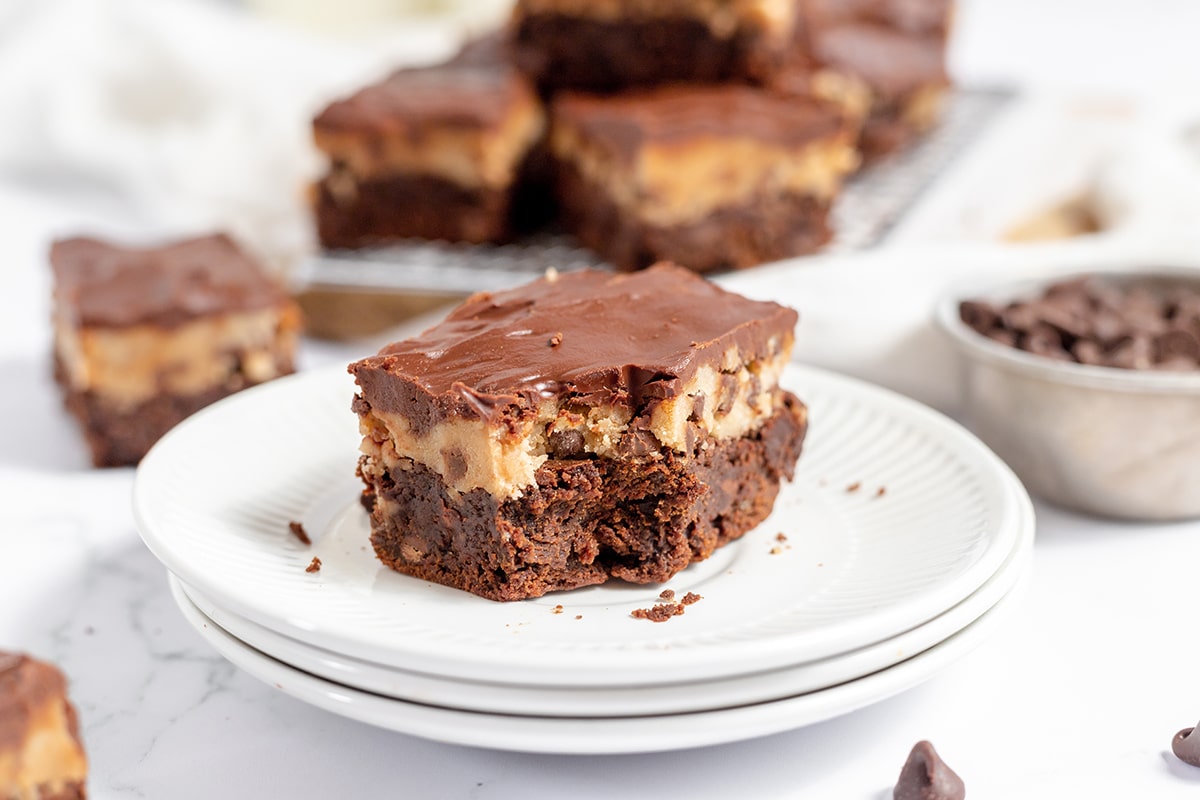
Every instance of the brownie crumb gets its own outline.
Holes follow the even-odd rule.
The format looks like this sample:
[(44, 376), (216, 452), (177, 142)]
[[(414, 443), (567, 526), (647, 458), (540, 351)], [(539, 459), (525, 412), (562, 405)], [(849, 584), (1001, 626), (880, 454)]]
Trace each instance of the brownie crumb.
[(561, 332), (557, 332), (550, 337), (547, 343), (550, 348), (555, 348), (561, 345), (563, 340), (563, 336)]
[(857, 481), (847, 486), (846, 491), (848, 493), (856, 493), (861, 489), (862, 483)]
[(674, 600), (675, 594), (674, 590), (668, 589), (664, 589), (659, 596), (660, 600), (669, 601)]
[(685, 606), (693, 604), (704, 598), (694, 592), (689, 592), (681, 599), (680, 603)]
[(575, 618), (576, 620), (580, 620), (584, 617), (581, 614), (580, 615), (576, 615)]
[(659, 603), (650, 608), (642, 609), (635, 609), (631, 614), (632, 618), (645, 619), (654, 622), (664, 622), (675, 616), (684, 614), (684, 605), (681, 603)]
[(776, 533), (775, 540), (778, 542), (783, 543), (788, 541), (788, 537), (782, 532)]
[(319, 557), (314, 556), (312, 560), (308, 566), (305, 571), (308, 573), (314, 573), (319, 572), (322, 566), (322, 563)]
[(783, 553), (783, 548), (777, 545), (770, 548), (769, 554), (773, 555), (777, 555)]
[(312, 543), (302, 523), (297, 521), (289, 521), (288, 526), (291, 533), (304, 545), (311, 545)]
[(884, 497), (886, 495), (887, 491), (886, 487), (880, 486), (875, 493), (875, 497), (878, 498)]
[(560, 604), (552, 608), (552, 613), (557, 614), (563, 614), (564, 607)]

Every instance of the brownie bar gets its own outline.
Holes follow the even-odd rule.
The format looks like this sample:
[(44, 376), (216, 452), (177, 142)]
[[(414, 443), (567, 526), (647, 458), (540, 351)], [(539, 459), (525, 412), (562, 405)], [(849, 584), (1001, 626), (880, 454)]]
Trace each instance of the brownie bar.
[(790, 478), (806, 429), (806, 411), (799, 401), (777, 385), (792, 344), (796, 313), (777, 304), (755, 302), (725, 292), (682, 268), (663, 264), (629, 276), (593, 271), (551, 276), (511, 292), (477, 295), (420, 337), (386, 347), (378, 355), (349, 365), (361, 389), (353, 404), (364, 436), (359, 465), (377, 556), (392, 569), (499, 600), (518, 599), (618, 578), (639, 583), (662, 581), (750, 529), (769, 514), (781, 479)]
[(746, 86), (671, 88), (611, 97), (568, 94), (554, 103), (551, 148), (559, 163), (558, 196), (567, 228), (621, 270), (637, 270), (659, 260), (670, 260), (700, 272), (748, 266), (814, 251), (828, 239), (827, 213), (845, 174), (858, 163), (852, 144), (854, 133), (844, 114), (831, 104), (815, 99), (804, 100)]
[(61, 672), (51, 665), (22, 655), (0, 652), (0, 797), (24, 800), (85, 800), (86, 793), (87, 762), (80, 739), (76, 712), (66, 696), (66, 682)]
[(528, 80), (507, 62), (507, 51), (498, 37), (469, 44), (457, 58), (439, 66), (404, 70), (327, 107), (314, 120), (314, 141), (330, 162), (329, 171), (314, 189), (315, 215), (320, 242), (326, 247), (359, 247), (408, 237), (476, 242), (506, 241), (518, 230), (519, 189), (536, 183), (537, 169), (545, 160), (539, 149), (545, 126), (545, 114)]
[(54, 243), (49, 255), (55, 278), (55, 377), (63, 389), (66, 408), (81, 424), (96, 466), (135, 465), (154, 442), (178, 422), (201, 407), (241, 389), (292, 372), (300, 314), (281, 286), (227, 237), (218, 235), (142, 249), (120, 247), (93, 239), (77, 238)]
[(516, 63), (547, 93), (564, 89), (604, 92), (674, 83), (717, 83), (731, 81), (761, 81), (783, 64), (796, 36), (797, 11), (794, 4), (752, 0), (718, 2), (689, 0), (523, 0), (515, 6), (512, 25)]
[(840, 104), (851, 115), (861, 120), (860, 148), (867, 163), (908, 146), (935, 124), (949, 83), (945, 66), (945, 54), (951, 9), (949, 0), (802, 0), (802, 44), (793, 53), (788, 65), (769, 80), (770, 85), (790, 93), (814, 95)]

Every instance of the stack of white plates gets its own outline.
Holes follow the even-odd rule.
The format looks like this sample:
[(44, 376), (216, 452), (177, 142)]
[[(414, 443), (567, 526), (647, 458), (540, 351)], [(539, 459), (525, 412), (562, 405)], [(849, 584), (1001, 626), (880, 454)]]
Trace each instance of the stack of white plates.
[[(781, 493), (772, 516), (758, 528), (660, 586), (612, 584), (503, 604), (394, 573), (375, 560), (354, 472), (359, 436), (350, 404), (354, 384), (342, 370), (306, 373), (239, 394), (197, 414), (164, 438), (139, 467), (134, 505), (144, 540), (170, 572), (175, 597), (187, 620), (228, 659), (265, 682), (316, 706), (383, 727), (448, 742), (524, 751), (605, 753), (664, 750), (742, 740), (824, 720), (891, 696), (928, 678), (984, 640), (1004, 610), (1029, 558), (1034, 526), (1030, 500), (1010, 471), (967, 431), (931, 410), (879, 388), (810, 368), (790, 367), (783, 382), (809, 404), (811, 429), (796, 477)], [(702, 597), (662, 624), (636, 618), (630, 612), (655, 605), (664, 589)], [(306, 547), (288, 530), (290, 521), (301, 521), (314, 543)], [(315, 556), (321, 570), (306, 571)]]

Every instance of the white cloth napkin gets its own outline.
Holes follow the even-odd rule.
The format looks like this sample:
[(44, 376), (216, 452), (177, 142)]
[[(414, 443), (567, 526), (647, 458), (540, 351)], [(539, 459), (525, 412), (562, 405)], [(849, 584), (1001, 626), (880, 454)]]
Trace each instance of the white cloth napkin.
[(225, 228), (266, 255), (287, 258), (309, 246), (305, 187), (321, 165), (311, 143), (310, 120), (325, 102), (401, 65), (431, 61), (448, 55), (462, 36), (454, 27), (433, 23), (394, 26), (366, 40), (327, 40), (271, 23), (230, 6), (195, 0), (11, 0), (0, 20), (0, 100), (5, 122), (0, 128), (0, 171), (50, 184), (82, 181), (99, 185), (121, 199), (152, 230), (173, 232)]

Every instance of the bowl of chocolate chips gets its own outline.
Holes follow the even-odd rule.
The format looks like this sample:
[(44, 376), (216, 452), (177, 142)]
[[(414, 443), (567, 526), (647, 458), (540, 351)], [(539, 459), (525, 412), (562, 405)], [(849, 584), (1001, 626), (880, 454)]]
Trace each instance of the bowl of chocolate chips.
[(938, 305), (937, 322), (964, 357), (963, 412), (970, 427), (1012, 467), (1032, 492), (1065, 507), (1110, 517), (1145, 520), (1170, 520), (1200, 516), (1200, 269), (1164, 269), (1133, 272), (1100, 272), (997, 287), (947, 297)]

